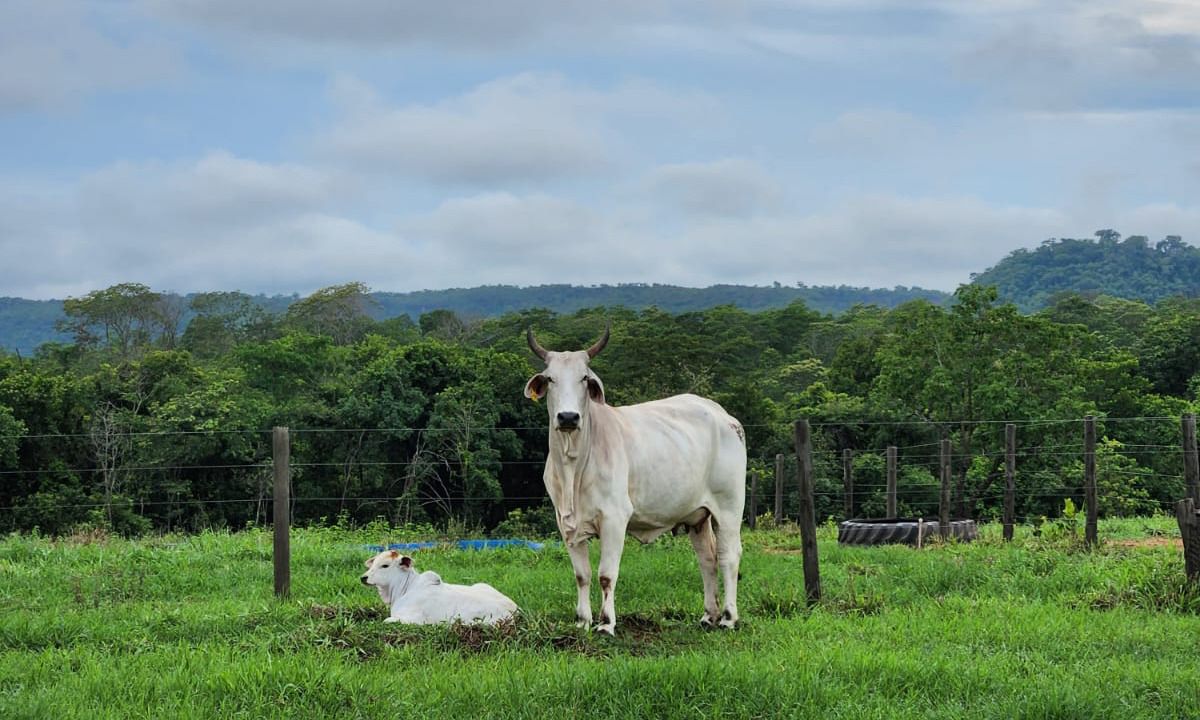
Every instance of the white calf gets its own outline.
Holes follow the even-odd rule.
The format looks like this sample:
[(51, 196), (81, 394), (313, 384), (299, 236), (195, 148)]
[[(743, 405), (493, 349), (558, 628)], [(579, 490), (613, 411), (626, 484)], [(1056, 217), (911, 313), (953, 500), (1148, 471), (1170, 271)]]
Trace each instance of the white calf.
[(366, 561), (367, 572), (360, 577), (362, 584), (376, 587), (383, 602), (390, 607), (390, 615), (385, 622), (399, 622), (413, 624), (433, 624), (457, 621), (470, 624), (477, 623), (495, 624), (512, 617), (519, 608), (513, 601), (488, 584), (480, 583), (469, 586), (446, 583), (435, 572), (429, 571), (418, 573), (413, 566), (412, 558), (391, 550), (382, 552)]

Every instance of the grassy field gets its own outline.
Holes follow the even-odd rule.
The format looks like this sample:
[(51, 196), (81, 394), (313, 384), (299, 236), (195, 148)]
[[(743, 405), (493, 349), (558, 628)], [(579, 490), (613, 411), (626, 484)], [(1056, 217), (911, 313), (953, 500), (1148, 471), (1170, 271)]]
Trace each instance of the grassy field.
[(158, 537), (132, 541), (99, 537), (0, 539), (0, 718), (515, 717), (1128, 718), (1200, 718), (1200, 595), (1185, 586), (1173, 519), (1158, 518), (1101, 523), (1102, 550), (1085, 552), (1067, 535), (1034, 537), (1022, 527), (1014, 544), (1004, 545), (991, 525), (977, 544), (914, 548), (838, 548), (831, 527), (821, 528), (823, 603), (812, 611), (804, 607), (798, 535), (785, 531), (746, 532), (740, 603), (743, 625), (735, 631), (702, 631), (698, 572), (687, 538), (665, 538), (650, 546), (628, 545), (618, 589), (618, 637), (593, 636), (573, 627), (574, 584), (563, 549), (486, 551), (428, 550), (416, 554), (419, 569), (435, 569), (451, 582), (489, 581), (514, 598), (525, 612), (518, 623), (497, 629), (385, 626), (377, 595), (358, 584), (366, 542), (416, 539), (397, 533), (312, 529), (293, 532), (293, 597), (283, 602), (272, 599), (271, 536), (263, 531)]

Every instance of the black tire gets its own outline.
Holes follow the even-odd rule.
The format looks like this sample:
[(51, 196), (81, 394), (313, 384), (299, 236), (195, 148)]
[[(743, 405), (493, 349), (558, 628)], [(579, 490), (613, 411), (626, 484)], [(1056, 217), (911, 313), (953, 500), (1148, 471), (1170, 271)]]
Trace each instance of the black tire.
[[(917, 546), (919, 532), (922, 536), (924, 542), (940, 537), (939, 521), (934, 520), (921, 523), (915, 518), (888, 518), (886, 519), (850, 519), (839, 524), (838, 533), (838, 544), (857, 545), (906, 544)], [(954, 520), (949, 522), (949, 537), (962, 542), (971, 541), (977, 537), (977, 526), (974, 520)]]

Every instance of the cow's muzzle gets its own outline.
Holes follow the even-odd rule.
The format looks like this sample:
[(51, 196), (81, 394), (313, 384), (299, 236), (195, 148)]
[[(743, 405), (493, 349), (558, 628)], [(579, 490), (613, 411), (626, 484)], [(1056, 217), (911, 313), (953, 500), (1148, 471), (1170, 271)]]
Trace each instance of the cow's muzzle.
[(565, 411), (557, 413), (557, 429), (561, 431), (572, 431), (579, 428), (580, 414), (577, 412), (569, 412)]
[(365, 574), (360, 577), (361, 582), (365, 585), (369, 585), (368, 578), (369, 577)]

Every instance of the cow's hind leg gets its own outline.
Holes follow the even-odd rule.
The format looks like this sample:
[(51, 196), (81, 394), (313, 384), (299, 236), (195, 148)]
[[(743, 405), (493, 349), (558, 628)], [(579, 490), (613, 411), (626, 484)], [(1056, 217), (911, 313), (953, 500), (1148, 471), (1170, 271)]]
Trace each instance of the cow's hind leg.
[(625, 540), (625, 524), (608, 522), (602, 525), (600, 536), (601, 551), (598, 570), (602, 596), (600, 620), (594, 630), (615, 636), (615, 592), (619, 571), (619, 566)]
[(697, 556), (703, 585), (703, 595), (705, 611), (700, 621), (702, 626), (711, 627), (717, 623), (719, 611), (717, 595), (717, 555), (714, 535), (711, 522), (711, 516), (706, 516), (704, 521), (693, 527), (688, 528), (689, 536)]
[(737, 602), (737, 592), (739, 568), (742, 551), (740, 536), (741, 522), (740, 514), (723, 513), (713, 517), (714, 531), (716, 538), (716, 547), (717, 561), (721, 571), (724, 594), (724, 607), (718, 623), (721, 627), (731, 628), (735, 626), (738, 619)]
[(573, 566), (577, 588), (576, 625), (585, 628), (590, 627), (592, 620), (592, 612), (590, 604), (590, 590), (591, 570), (589, 554), (589, 543), (585, 541), (575, 544), (567, 543), (567, 549)]

